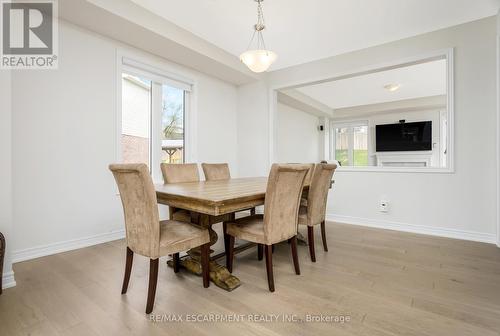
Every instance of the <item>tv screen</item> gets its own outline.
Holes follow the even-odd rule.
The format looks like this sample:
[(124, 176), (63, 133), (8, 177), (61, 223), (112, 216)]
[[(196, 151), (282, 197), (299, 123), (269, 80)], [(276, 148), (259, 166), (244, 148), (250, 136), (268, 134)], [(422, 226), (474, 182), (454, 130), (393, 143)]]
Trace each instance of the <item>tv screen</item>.
[(399, 151), (427, 151), (432, 150), (432, 121), (426, 121), (422, 122), (416, 122), (392, 124), (376, 125), (376, 152)]

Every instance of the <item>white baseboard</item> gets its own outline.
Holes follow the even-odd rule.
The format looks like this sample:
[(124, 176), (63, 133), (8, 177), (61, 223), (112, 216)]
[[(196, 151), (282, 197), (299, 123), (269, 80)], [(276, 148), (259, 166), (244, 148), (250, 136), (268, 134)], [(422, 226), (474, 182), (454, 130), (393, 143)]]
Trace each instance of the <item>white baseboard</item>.
[(2, 289), (5, 289), (16, 286), (16, 283), (13, 271), (10, 271), (3, 274), (2, 279)]
[(14, 251), (12, 253), (12, 263), (24, 261), (54, 254), (68, 251), (99, 244), (115, 240), (121, 239), (125, 237), (125, 230), (117, 230), (92, 236), (55, 243)]
[(496, 235), (494, 234), (485, 233), (470, 231), (436, 227), (424, 226), (405, 223), (387, 221), (339, 215), (331, 214), (327, 214), (326, 220), (340, 223), (364, 226), (369, 227), (385, 229), (429, 235), (450, 238), (473, 241), (496, 244)]

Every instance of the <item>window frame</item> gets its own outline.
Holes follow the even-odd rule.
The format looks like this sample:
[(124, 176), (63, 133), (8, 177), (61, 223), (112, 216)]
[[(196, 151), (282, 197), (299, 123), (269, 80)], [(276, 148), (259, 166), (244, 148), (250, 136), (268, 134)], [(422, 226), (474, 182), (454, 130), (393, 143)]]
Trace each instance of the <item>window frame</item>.
[(369, 167), (367, 166), (354, 166), (354, 152), (353, 154), (354, 146), (354, 132), (352, 131), (355, 127), (366, 126), (367, 128), (367, 145), (368, 157), (371, 153), (370, 142), (370, 129), (368, 120), (337, 121), (330, 119), (330, 160), (337, 160), (336, 155), (336, 128), (347, 128), (351, 131), (348, 132), (348, 159), (351, 164), (343, 167), (355, 168), (358, 167)]
[[(133, 75), (141, 76), (152, 81), (151, 96), (149, 160), (150, 170), (154, 183), (163, 183), (163, 179), (160, 166), (161, 162), (161, 139), (162, 125), (161, 121), (162, 115), (162, 85), (168, 85), (178, 87), (184, 90), (184, 115), (183, 119), (184, 127), (184, 137), (183, 158), (184, 162), (196, 162), (196, 97), (197, 81), (183, 75), (184, 71), (178, 69), (178, 67), (164, 62), (160, 62), (150, 57), (135, 53), (123, 50), (117, 50), (116, 56), (117, 60), (116, 67), (116, 101), (115, 105), (116, 115), (116, 147), (116, 152), (115, 156), (116, 162), (121, 162), (122, 156), (121, 140), (122, 124), (122, 74), (127, 73)], [(186, 88), (190, 87), (190, 90), (186, 90), (178, 85), (172, 85), (172, 83), (186, 84)], [(154, 148), (160, 148), (159, 152)]]

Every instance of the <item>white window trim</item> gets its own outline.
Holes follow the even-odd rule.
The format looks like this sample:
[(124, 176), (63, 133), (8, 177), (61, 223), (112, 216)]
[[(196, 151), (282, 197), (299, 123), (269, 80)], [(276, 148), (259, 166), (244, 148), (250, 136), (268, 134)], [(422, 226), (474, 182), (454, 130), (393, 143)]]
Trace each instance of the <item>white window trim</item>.
[[(176, 68), (176, 66), (164, 62), (160, 62), (149, 56), (128, 50), (116, 49), (116, 70), (115, 83), (116, 87), (115, 112), (116, 118), (115, 123), (116, 127), (115, 142), (115, 158), (116, 162), (121, 162), (122, 103), (122, 72), (132, 72), (138, 75), (143, 75), (152, 79), (156, 82), (188, 90), (185, 90), (184, 137), (184, 159), (185, 163), (197, 161), (197, 81), (189, 78)], [(152, 115), (150, 132), (151, 142), (154, 148), (161, 148), (161, 115)], [(156, 156), (151, 148), (150, 151), (151, 172), (154, 183), (163, 183), (160, 166), (161, 160), (157, 152)], [(153, 91), (159, 88), (153, 84)], [(131, 66), (137, 64), (137, 68)], [(152, 106), (152, 112), (156, 108)], [(151, 104), (155, 104), (154, 100)]]
[[(337, 160), (336, 155), (336, 135), (335, 128), (351, 128), (362, 126), (367, 126), (367, 132), (368, 140), (370, 135), (369, 124), (368, 120), (357, 120), (336, 122), (331, 119), (330, 122), (330, 156), (329, 160)], [(348, 158), (350, 163), (353, 163), (353, 154), (350, 147), (348, 149)], [(353, 132), (349, 132), (349, 144), (354, 144), (354, 136)], [(348, 167), (352, 168), (359, 167), (365, 167), (363, 166), (356, 166), (350, 165), (348, 166), (342, 166), (347, 168)], [(368, 150), (368, 155), (370, 155), (370, 144), (369, 140), (367, 146)]]

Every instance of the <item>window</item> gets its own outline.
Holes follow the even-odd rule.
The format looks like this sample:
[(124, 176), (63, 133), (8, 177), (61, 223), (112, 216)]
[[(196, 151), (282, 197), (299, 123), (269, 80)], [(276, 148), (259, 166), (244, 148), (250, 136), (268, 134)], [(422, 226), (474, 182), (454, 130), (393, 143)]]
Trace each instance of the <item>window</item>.
[(334, 149), (331, 154), (333, 159), (337, 160), (343, 166), (368, 166), (368, 123), (363, 121), (364, 122), (352, 122), (332, 125), (332, 148)]
[(174, 87), (163, 85), (162, 90), (162, 132), (161, 136), (162, 140), (162, 149), (163, 151), (162, 162), (171, 163), (184, 163), (184, 109), (185, 91)]
[(192, 84), (185, 80), (173, 79), (173, 75), (167, 74), (156, 68), (124, 58), (122, 66), (121, 89), (121, 134), (120, 143), (121, 161), (125, 163), (147, 163), (154, 176), (160, 176), (156, 174), (161, 162), (174, 163), (183, 163), (186, 157), (185, 126), (189, 95), (191, 91)]

